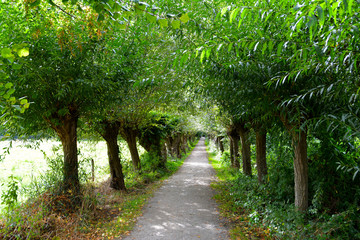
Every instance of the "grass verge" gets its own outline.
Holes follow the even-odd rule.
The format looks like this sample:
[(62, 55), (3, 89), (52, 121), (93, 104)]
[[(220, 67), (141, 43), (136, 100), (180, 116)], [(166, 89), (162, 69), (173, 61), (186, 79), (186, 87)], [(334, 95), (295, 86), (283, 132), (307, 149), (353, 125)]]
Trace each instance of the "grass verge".
[[(11, 207), (13, 208), (0, 218), (0, 239), (50, 239), (54, 240), (63, 239), (116, 239), (129, 234), (135, 224), (138, 217), (141, 216), (143, 207), (156, 190), (162, 185), (163, 181), (176, 172), (190, 153), (196, 144), (194, 142), (186, 155), (185, 153), (181, 159), (172, 159), (167, 162), (167, 169), (141, 174), (143, 175), (134, 175), (133, 179), (127, 179), (127, 192), (116, 191), (110, 188), (108, 181), (103, 182), (95, 185), (90, 183), (83, 186), (83, 198), (81, 206), (75, 212), (67, 211), (61, 204), (70, 201), (65, 195), (56, 195), (51, 192), (47, 192), (30, 199), (24, 203)], [(61, 205), (53, 206), (54, 197)]]
[(238, 206), (235, 199), (232, 195), (230, 189), (231, 185), (231, 181), (235, 180), (238, 173), (238, 170), (231, 168), (227, 165), (224, 165), (221, 160), (218, 159), (215, 154), (209, 151), (209, 147), (207, 149), (209, 156), (209, 161), (215, 170), (217, 174), (218, 181), (212, 183), (211, 187), (216, 190), (217, 195), (213, 196), (219, 205), (220, 212), (221, 216), (227, 219), (229, 223), (230, 229), (229, 231), (231, 239), (241, 240), (250, 239), (272, 239), (270, 236), (270, 231), (265, 227), (260, 227), (256, 224), (252, 224), (249, 220), (249, 212), (245, 209)]

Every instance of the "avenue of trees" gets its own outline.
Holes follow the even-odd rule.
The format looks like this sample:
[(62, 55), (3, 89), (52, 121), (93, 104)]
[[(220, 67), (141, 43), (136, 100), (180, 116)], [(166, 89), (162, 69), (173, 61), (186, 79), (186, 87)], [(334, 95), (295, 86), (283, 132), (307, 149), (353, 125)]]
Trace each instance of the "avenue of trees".
[[(295, 185), (286, 194), (295, 196), (293, 200), (283, 196), (282, 201), (292, 201), (299, 212), (322, 212), (337, 213), (359, 207), (359, 161), (358, 157), (359, 145), (359, 63), (359, 25), (358, 21), (360, 4), (356, 1), (247, 1), (239, 4), (223, 1), (210, 4), (205, 3), (201, 11), (211, 17), (193, 19), (197, 27), (192, 32), (198, 39), (197, 45), (191, 53), (188, 48), (192, 45), (184, 45), (178, 60), (189, 57), (197, 59), (201, 64), (201, 70), (197, 69), (198, 77), (193, 81), (202, 85), (201, 91), (206, 98), (217, 106), (222, 117), (227, 116), (226, 120), (220, 120), (221, 127), (212, 128), (212, 138), (222, 150), (222, 138), (227, 137), (229, 144), (231, 167), (242, 168), (243, 175), (252, 176), (256, 170), (259, 184), (278, 184), (274, 198), (280, 197), (282, 192), (286, 192), (281, 182)], [(351, 230), (359, 233), (359, 221), (352, 218)], [(267, 153), (274, 154), (274, 149), (280, 159), (268, 158)], [(284, 171), (283, 166), (292, 166), (294, 172)], [(288, 157), (294, 158), (291, 165), (286, 163)], [(290, 155), (284, 154), (286, 148), (292, 150)], [(290, 182), (287, 176), (294, 176)], [(278, 144), (282, 144), (283, 149), (279, 149)]]
[[(119, 135), (128, 143), (135, 171), (141, 171), (141, 165), (137, 148), (137, 139), (158, 163), (154, 165), (154, 169), (165, 167), (167, 151), (179, 157), (187, 148), (187, 143), (194, 134), (193, 130), (184, 130), (181, 125), (182, 118), (175, 114), (156, 113), (157, 109), (165, 108), (165, 104), (173, 99), (181, 90), (180, 83), (173, 74), (168, 61), (162, 62), (167, 59), (158, 55), (160, 49), (164, 54), (170, 42), (161, 40), (162, 28), (142, 17), (137, 11), (138, 4), (129, 3), (127, 16), (137, 22), (124, 29), (123, 25), (102, 19), (93, 9), (85, 6), (80, 10), (73, 5), (68, 5), (66, 10), (53, 2), (30, 1), (24, 3), (11, 2), (2, 4), (2, 51), (3, 97), (2, 101), (3, 113), (3, 131), (6, 135), (24, 138), (39, 135), (56, 135), (62, 143), (64, 158), (63, 170), (64, 174), (62, 186), (64, 192), (80, 193), (78, 150), (77, 145), (79, 128), (100, 136), (107, 142), (111, 179), (110, 187), (125, 191), (124, 177), (119, 156), (119, 147), (117, 142)], [(165, 141), (175, 140), (165, 148)], [(162, 67), (162, 74), (157, 73)], [(11, 118), (12, 112), (15, 117)]]
[[(118, 141), (120, 137), (128, 143), (134, 171), (141, 174), (142, 168), (137, 148), (137, 142), (152, 156), (154, 169), (164, 168), (168, 153), (179, 158), (195, 135), (195, 128), (188, 126), (191, 113), (203, 119), (203, 129), (224, 154), (229, 151), (229, 165), (248, 177), (256, 176), (259, 185), (273, 192), (269, 198), (292, 204), (298, 212), (319, 214), (325, 212), (333, 214), (359, 208), (360, 196), (359, 151), (360, 123), (359, 100), (360, 3), (354, 0), (310, 1), (260, 0), (235, 2), (226, 0), (192, 1), (130, 1), (96, 0), (53, 1), (27, 0), (22, 3), (11, 1), (1, 4), (1, 42), (0, 77), (1, 131), (11, 137), (21, 137), (52, 134), (61, 140), (64, 156), (63, 190), (80, 193), (77, 143), (79, 130), (102, 137), (107, 143), (112, 189), (125, 190), (124, 176), (120, 159)], [(352, 224), (359, 235), (359, 218)]]

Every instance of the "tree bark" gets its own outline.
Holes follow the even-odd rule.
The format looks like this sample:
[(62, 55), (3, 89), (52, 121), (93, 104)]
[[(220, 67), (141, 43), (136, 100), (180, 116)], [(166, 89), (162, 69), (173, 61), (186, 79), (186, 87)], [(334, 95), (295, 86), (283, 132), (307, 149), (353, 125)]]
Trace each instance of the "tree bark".
[(181, 146), (180, 148), (181, 142), (181, 136), (180, 134), (176, 134), (174, 137), (173, 146), (174, 152), (176, 156), (176, 157), (180, 159), (181, 157)]
[(187, 150), (187, 139), (185, 135), (180, 135), (180, 139), (181, 145), (180, 143), (181, 148), (181, 152), (185, 154)]
[(292, 143), (294, 151), (294, 174), (295, 206), (298, 211), (306, 211), (308, 207), (308, 169), (307, 146), (307, 130), (302, 130), (300, 127), (300, 123), (291, 124), (286, 115), (280, 114), (280, 118), (286, 128), (291, 136), (292, 140)]
[(231, 140), (233, 149), (233, 154), (232, 167), (239, 169), (240, 168), (239, 155), (239, 135), (234, 127), (232, 126), (229, 131), (228, 134)]
[(267, 171), (266, 152), (266, 131), (256, 130), (256, 160), (258, 176), (258, 182), (261, 184), (263, 184), (265, 179), (266, 174), (267, 176)]
[(175, 157), (175, 155), (173, 147), (174, 143), (172, 142), (174, 142), (174, 138), (170, 136), (166, 139), (166, 144), (168, 152), (169, 152), (172, 157)]
[[(77, 135), (78, 113), (76, 108), (69, 107), (69, 113), (64, 116), (60, 116), (55, 114), (48, 119), (46, 119), (50, 124), (51, 126), (56, 132), (60, 139), (62, 143), (63, 151), (64, 155), (63, 178), (63, 190), (68, 192), (72, 192), (76, 195), (80, 194), (80, 187), (78, 165)], [(55, 124), (53, 120), (57, 120), (59, 124)]]
[(166, 165), (165, 165), (167, 161), (167, 150), (166, 145), (164, 141), (162, 141), (161, 146), (161, 157), (162, 155), (161, 159), (163, 167), (166, 167)]
[(242, 147), (241, 151), (242, 151), (243, 171), (245, 175), (250, 176), (252, 175), (251, 160), (250, 142), (249, 139), (249, 129), (245, 127), (245, 123), (240, 123), (242, 124), (238, 124), (236, 129), (237, 129), (241, 139), (241, 143)]
[(223, 152), (224, 154), (224, 146), (222, 141), (224, 137), (223, 136), (219, 136), (221, 137), (218, 137), (218, 142), (219, 148), (222, 154)]
[(295, 205), (299, 211), (306, 211), (308, 207), (308, 170), (307, 147), (307, 135), (306, 131), (299, 130), (301, 131), (299, 133), (295, 132), (292, 135), (292, 142), (295, 154), (294, 161), (295, 186)]
[(109, 162), (111, 179), (110, 183), (110, 187), (117, 190), (126, 190), (122, 168), (122, 167), (119, 155), (119, 146), (117, 140), (118, 135), (119, 131), (119, 124), (115, 122), (105, 122), (103, 123), (104, 127), (104, 132), (100, 134), (102, 135), (102, 136), (105, 140), (107, 145), (108, 157)]
[(231, 137), (229, 137), (230, 141), (229, 139), (230, 151), (230, 157), (231, 165), (233, 168), (234, 164), (234, 158), (235, 160), (234, 153), (234, 146), (233, 141)]
[(135, 170), (140, 171), (141, 169), (141, 165), (139, 156), (137, 148), (137, 144), (136, 139), (137, 135), (137, 131), (133, 129), (130, 127), (125, 127), (121, 129), (121, 133), (123, 137), (126, 141), (128, 145), (132, 160), (133, 165)]
[(234, 158), (233, 163), (234, 163), (233, 167), (238, 169), (240, 168), (240, 164), (239, 157), (240, 159), (239, 150), (239, 140), (240, 140), (238, 136), (237, 136), (233, 138), (233, 144)]

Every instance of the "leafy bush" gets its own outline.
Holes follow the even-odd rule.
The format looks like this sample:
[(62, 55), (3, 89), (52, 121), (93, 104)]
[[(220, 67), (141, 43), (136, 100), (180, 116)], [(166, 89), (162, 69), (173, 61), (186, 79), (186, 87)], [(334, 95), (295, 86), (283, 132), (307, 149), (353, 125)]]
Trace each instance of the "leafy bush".
[(228, 151), (224, 151), (222, 154), (220, 159), (222, 164), (225, 165), (230, 166), (231, 164), (230, 156), (230, 152)]
[[(19, 183), (20, 179), (19, 178), (12, 175), (8, 177), (7, 186), (7, 190), (4, 190), (1, 195), (1, 204), (2, 204), (6, 205), (6, 209), (8, 212), (12, 210), (16, 205), (18, 201), (18, 195)], [(6, 184), (4, 183), (1, 185), (3, 186)]]
[[(219, 177), (225, 181), (221, 186), (231, 203), (233, 213), (239, 213), (239, 208), (246, 212), (248, 224), (267, 227), (275, 238), (286, 239), (359, 239), (360, 233), (360, 209), (359, 205), (360, 189), (358, 182), (353, 180), (353, 174), (340, 170), (338, 162), (351, 164), (355, 155), (354, 149), (341, 141), (337, 141), (323, 134), (324, 141), (314, 137), (309, 139), (309, 177), (310, 181), (309, 198), (311, 202), (308, 212), (302, 213), (296, 210), (294, 206), (294, 178), (291, 145), (286, 136), (272, 138), (272, 143), (267, 150), (269, 172), (265, 184), (259, 185), (256, 178), (243, 175), (241, 172), (237, 172), (235, 177), (230, 171), (218, 170)], [(225, 151), (222, 156), (218, 156), (216, 152), (210, 155), (221, 163), (223, 168), (229, 168), (227, 158), (229, 154)], [(208, 149), (213, 149), (210, 141)], [(224, 172), (229, 175), (224, 177)]]

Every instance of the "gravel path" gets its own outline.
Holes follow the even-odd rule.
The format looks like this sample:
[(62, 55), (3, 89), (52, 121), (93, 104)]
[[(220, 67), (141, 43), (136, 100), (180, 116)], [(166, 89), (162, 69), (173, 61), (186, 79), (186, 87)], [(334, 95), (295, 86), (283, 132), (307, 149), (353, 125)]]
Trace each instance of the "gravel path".
[(124, 239), (129, 240), (151, 240), (155, 239), (180, 240), (200, 239), (213, 240), (229, 239), (228, 232), (220, 218), (215, 200), (211, 199), (214, 193), (210, 186), (211, 181), (215, 180), (213, 167), (208, 163), (208, 156), (205, 149), (204, 140), (201, 139), (183, 165), (176, 174), (164, 182), (163, 186), (159, 189), (149, 201), (144, 210), (144, 214), (138, 220), (137, 224), (131, 234)]

